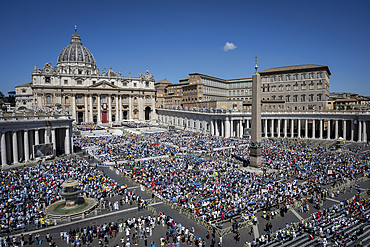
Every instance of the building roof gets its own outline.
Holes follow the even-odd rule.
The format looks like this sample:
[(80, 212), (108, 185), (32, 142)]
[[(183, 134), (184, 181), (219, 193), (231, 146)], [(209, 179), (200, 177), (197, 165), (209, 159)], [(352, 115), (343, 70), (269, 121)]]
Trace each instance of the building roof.
[(155, 84), (171, 84), (171, 82), (170, 82), (166, 79), (163, 80), (157, 81), (156, 80)]
[(277, 67), (271, 68), (264, 70), (258, 72), (258, 73), (263, 74), (271, 74), (279, 72), (297, 72), (301, 70), (302, 71), (306, 71), (314, 69), (316, 70), (321, 69), (326, 70), (331, 76), (331, 73), (328, 67), (329, 66), (322, 65), (308, 64), (304, 64), (302, 65), (295, 65), (291, 66)]
[(32, 86), (33, 84), (32, 80), (31, 82), (30, 82), (20, 85), (14, 87), (18, 88), (16, 87), (21, 87)]

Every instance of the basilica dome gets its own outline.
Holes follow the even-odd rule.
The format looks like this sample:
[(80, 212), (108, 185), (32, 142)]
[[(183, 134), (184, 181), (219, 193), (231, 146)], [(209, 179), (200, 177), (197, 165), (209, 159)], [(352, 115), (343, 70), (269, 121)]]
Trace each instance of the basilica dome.
[(77, 29), (75, 27), (75, 32), (72, 36), (71, 43), (64, 48), (63, 49), (58, 56), (57, 65), (68, 64), (83, 64), (93, 68), (96, 68), (96, 63), (94, 58), (91, 52), (86, 47), (82, 45), (80, 37), (77, 33)]

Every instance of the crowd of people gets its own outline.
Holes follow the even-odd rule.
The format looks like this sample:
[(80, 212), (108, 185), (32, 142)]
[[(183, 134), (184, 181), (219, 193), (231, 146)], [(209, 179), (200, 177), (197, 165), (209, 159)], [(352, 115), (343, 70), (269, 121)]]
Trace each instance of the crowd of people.
[(123, 121), (122, 123), (122, 127), (123, 126), (131, 128), (142, 128), (153, 127), (153, 125), (147, 123), (135, 122), (127, 121)]
[(84, 158), (66, 159), (59, 160), (46, 164), (41, 164), (31, 167), (26, 166), (16, 169), (4, 170), (0, 170), (1, 187), (0, 200), (0, 222), (1, 232), (11, 232), (14, 230), (33, 227), (37, 228), (42, 227), (46, 227), (53, 223), (46, 218), (44, 210), (47, 206), (56, 201), (62, 199), (59, 193), (61, 189), (61, 184), (66, 180), (70, 178), (77, 180), (81, 186), (82, 192), (81, 196), (95, 198), (100, 202), (105, 203), (104, 198), (118, 196), (124, 197), (128, 200), (138, 199), (138, 197), (131, 192), (127, 192), (127, 185), (121, 185), (102, 172), (93, 167), (89, 166), (88, 162)]

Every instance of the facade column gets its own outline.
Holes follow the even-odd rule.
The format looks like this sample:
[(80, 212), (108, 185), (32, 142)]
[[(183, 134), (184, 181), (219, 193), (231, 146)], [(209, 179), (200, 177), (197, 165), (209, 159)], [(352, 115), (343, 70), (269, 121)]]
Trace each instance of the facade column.
[(93, 123), (93, 105), (92, 94), (90, 94), (89, 97), (89, 112), (90, 110), (89, 118), (89, 122), (92, 123)]
[(352, 118), (351, 123), (351, 139), (349, 140), (354, 141), (354, 121)]
[(363, 121), (363, 125), (362, 123), (363, 127), (363, 142), (367, 142), (367, 129), (366, 131), (367, 126), (366, 121)]
[(133, 110), (132, 97), (131, 95), (128, 96), (129, 104), (129, 114), (128, 119), (131, 120), (132, 120), (132, 112)]
[(72, 118), (75, 119), (76, 123), (77, 122), (76, 115), (76, 95), (74, 94), (72, 94)]
[(348, 121), (345, 120), (343, 120), (343, 136), (344, 140), (347, 140), (346, 135), (347, 137), (346, 128), (347, 130), (346, 123)]
[(320, 124), (319, 128), (320, 132), (319, 130), (320, 136), (319, 134), (319, 139), (323, 139), (323, 121), (324, 120), (320, 119)]
[(18, 163), (18, 144), (17, 135), (17, 131), (12, 131), (12, 135), (13, 151), (13, 163)]
[(361, 134), (362, 130), (362, 121), (358, 120), (358, 142), (361, 142), (362, 140), (362, 134), (361, 136), (362, 132)]
[(335, 120), (335, 139), (338, 139), (338, 120)]
[(142, 121), (144, 120), (143, 115), (143, 109), (144, 111), (143, 106), (143, 97), (141, 96), (139, 97), (138, 98), (138, 104), (139, 116), (139, 120)]
[(332, 126), (330, 126), (331, 122), (330, 120), (327, 120), (327, 139), (330, 139), (331, 129), (330, 127)]
[(264, 128), (265, 136), (266, 139), (268, 136), (268, 128), (267, 130), (268, 126), (267, 127), (268, 123), (268, 119), (265, 119), (264, 123), (265, 122), (264, 126), (265, 124)]
[(284, 138), (287, 138), (287, 119), (284, 119)]
[(240, 120), (239, 123), (239, 137), (242, 138), (244, 134), (244, 131), (243, 120)]
[(119, 99), (119, 121), (122, 121), (123, 116), (121, 115), (123, 115), (122, 112), (122, 95), (118, 95)]
[(6, 132), (1, 132), (1, 165), (3, 166), (7, 164), (7, 157), (6, 140)]
[(294, 119), (291, 119), (291, 138), (294, 138)]
[(24, 130), (24, 149), (25, 157), (25, 161), (28, 161), (29, 159), (29, 145), (28, 130)]
[(271, 137), (274, 137), (274, 119), (271, 119)]
[(297, 122), (298, 127), (297, 125), (298, 138), (301, 138), (301, 119), (298, 119), (298, 124)]
[(37, 128), (35, 131), (35, 145), (39, 145), (40, 144), (39, 141), (39, 131)]
[(84, 103), (85, 112), (84, 121), (88, 123), (89, 122), (88, 109), (88, 98), (87, 100), (88, 95), (85, 95), (85, 105)]
[(69, 128), (66, 128), (65, 131), (65, 154), (70, 154), (70, 133)]
[(280, 138), (281, 136), (280, 129), (281, 131), (281, 119), (278, 119), (277, 133), (277, 137)]
[(54, 127), (51, 131), (52, 138), (53, 150), (53, 155), (56, 156), (56, 138), (55, 131)]
[(308, 119), (305, 119), (305, 139), (308, 139)]
[(115, 121), (120, 121), (119, 112), (119, 96), (117, 95), (115, 96), (116, 106), (116, 114)]
[(112, 121), (112, 107), (111, 109), (112, 105), (111, 107), (112, 103), (111, 96), (109, 93), (108, 98), (108, 121), (106, 122), (111, 123)]
[(99, 93), (97, 96), (97, 104), (98, 104), (97, 108), (98, 110), (97, 123), (101, 123), (102, 119), (101, 121), (101, 96)]

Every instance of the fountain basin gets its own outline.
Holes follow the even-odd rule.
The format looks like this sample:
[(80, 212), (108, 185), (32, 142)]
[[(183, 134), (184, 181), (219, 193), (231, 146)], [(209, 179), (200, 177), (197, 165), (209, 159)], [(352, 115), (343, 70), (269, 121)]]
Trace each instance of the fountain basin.
[(90, 214), (89, 213), (93, 210), (94, 210), (97, 205), (97, 201), (95, 199), (91, 198), (85, 198), (83, 202), (79, 203), (80, 199), (84, 199), (82, 198), (78, 198), (77, 203), (76, 205), (72, 207), (68, 207), (66, 204), (66, 200), (60, 200), (52, 204), (46, 208), (47, 218), (51, 219), (62, 220), (66, 220), (69, 218), (67, 217), (76, 218), (80, 218), (84, 215)]

